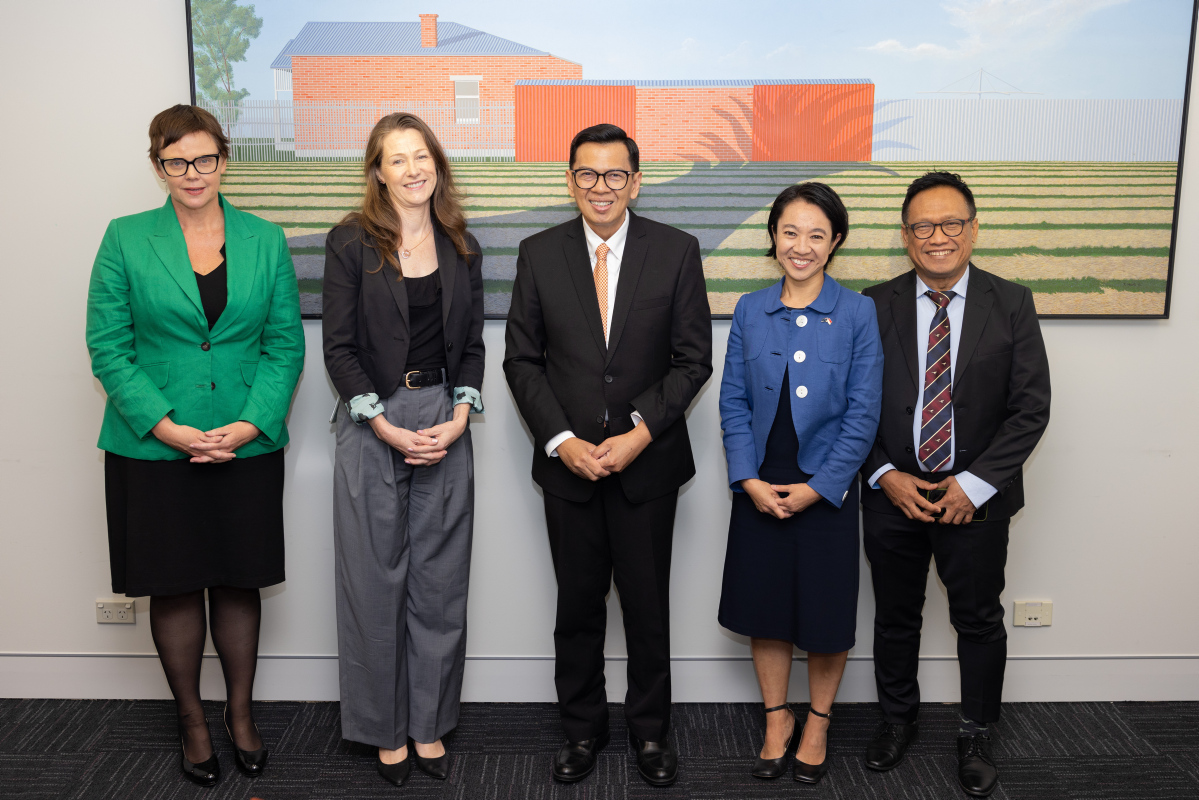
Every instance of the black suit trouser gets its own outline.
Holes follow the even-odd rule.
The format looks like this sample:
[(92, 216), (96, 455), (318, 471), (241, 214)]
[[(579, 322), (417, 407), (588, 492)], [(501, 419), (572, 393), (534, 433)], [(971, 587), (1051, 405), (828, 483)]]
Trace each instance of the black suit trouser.
[(910, 520), (900, 514), (882, 513), (865, 509), (863, 519), (865, 553), (870, 563), (875, 597), (874, 656), (876, 684), (884, 721), (891, 723), (915, 723), (921, 697), (917, 677), (923, 609), (930, 557), (935, 558), (938, 574), (947, 591), (951, 623), (957, 632), (962, 715), (981, 724), (998, 720), (1007, 654), (1004, 608), (1000, 599), (1005, 581), (1009, 518), (953, 526)]
[(545, 492), (544, 497), (548, 533), (558, 587), (555, 639), (555, 681), (563, 725), (568, 739), (574, 742), (597, 737), (608, 731), (608, 713), (604, 671), (605, 664), (606, 596), (614, 578), (620, 599), (628, 654), (625, 711), (630, 731), (644, 741), (662, 741), (670, 728), (669, 580), (677, 490), (655, 499), (635, 504), (627, 500), (617, 474), (597, 481), (591, 500), (576, 503)]

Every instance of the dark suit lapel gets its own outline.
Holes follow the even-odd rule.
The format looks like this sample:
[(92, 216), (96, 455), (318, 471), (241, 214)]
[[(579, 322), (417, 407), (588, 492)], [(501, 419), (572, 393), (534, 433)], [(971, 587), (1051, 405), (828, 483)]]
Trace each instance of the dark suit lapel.
[(610, 361), (617, 348), (621, 333), (629, 315), (648, 249), (648, 242), (645, 225), (641, 219), (629, 211), (630, 219), (622, 261), (621, 262), (612, 318), (610, 322), (607, 355), (607, 361)]
[(446, 235), (435, 224), (434, 229), (434, 235), (442, 292), (443, 327), (447, 325), (453, 296), (458, 263), (458, 254), (451, 239)]
[(363, 241), (363, 268), (368, 274), (378, 271), (378, 276), (388, 285), (403, 321), (406, 331), (410, 330), (409, 321), (409, 307), (405, 283), (401, 280), (396, 280), (397, 275), (394, 267), (385, 263), (381, 264), (378, 252), (374, 246)]
[(211, 337), (215, 338), (232, 324), (242, 312), (255, 285), (256, 273), (261, 267), (258, 256), (258, 238), (242, 223), (241, 212), (234, 208), (222, 196), (225, 222), (225, 246), (227, 289), (227, 302), (225, 308), (211, 332)]
[(169, 197), (165, 205), (160, 209), (156, 229), (150, 238), (151, 246), (167, 271), (194, 305), (197, 323), (203, 322), (203, 329), (208, 330), (197, 283), (190, 261), (185, 240)]
[(581, 215), (566, 230), (567, 237), (564, 243), (564, 254), (568, 271), (574, 283), (586, 325), (590, 331), (600, 352), (606, 356), (607, 348), (605, 343), (596, 290)]
[(967, 287), (967, 295), (953, 379), (953, 383), (957, 385), (969, 364), (984, 331), (994, 299), (990, 283), (983, 272), (971, 264), (971, 272)]
[(921, 333), (917, 331), (916, 318), (915, 275), (913, 270), (906, 276), (903, 287), (897, 290), (891, 300), (891, 312), (899, 342), (914, 385), (919, 389), (924, 385), (918, 374), (918, 345)]

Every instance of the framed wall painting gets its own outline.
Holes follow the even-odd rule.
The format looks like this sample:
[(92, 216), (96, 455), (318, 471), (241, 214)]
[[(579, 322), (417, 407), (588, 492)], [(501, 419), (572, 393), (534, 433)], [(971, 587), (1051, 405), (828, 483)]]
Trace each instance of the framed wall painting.
[(319, 318), (325, 235), (361, 198), (363, 146), (371, 126), (386, 113), (409, 110), (429, 123), (452, 160), (456, 178), (467, 193), (468, 224), (483, 248), (487, 316), (506, 316), (520, 239), (577, 214), (564, 188), (568, 145), (573, 132), (600, 121), (621, 124), (639, 143), (645, 180), (634, 211), (688, 231), (699, 238), (713, 317), (728, 317), (740, 295), (778, 281), (782, 271), (767, 257), (766, 212), (777, 193), (794, 182), (819, 179), (838, 190), (850, 211), (850, 233), (829, 274), (857, 290), (910, 269), (899, 235), (899, 210), (907, 183), (932, 168), (960, 173), (976, 193), (980, 231), (974, 263), (1031, 288), (1041, 317), (1168, 318), (1197, 4), (1186, 0), (956, 0), (894, 4), (879, 0), (850, 0), (805, 16), (799, 38), (793, 3), (768, 1), (734, 9), (713, 0), (655, 6), (615, 0), (609, 30), (583, 11), (535, 0), (498, 6), (469, 0), (445, 7), (388, 2), (193, 0), (186, 3), (194, 101), (219, 116), (234, 148), (222, 189), (231, 202), (285, 228), (297, 270), (305, 316)]

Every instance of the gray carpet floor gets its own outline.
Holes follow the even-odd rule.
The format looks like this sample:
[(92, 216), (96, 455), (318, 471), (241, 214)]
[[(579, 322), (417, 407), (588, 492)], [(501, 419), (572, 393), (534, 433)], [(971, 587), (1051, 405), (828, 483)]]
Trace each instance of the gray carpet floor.
[[(765, 727), (759, 706), (747, 704), (679, 704), (674, 707), (673, 735), (680, 754), (680, 779), (674, 787), (653, 789), (639, 779), (619, 705), (612, 708), (612, 744), (601, 754), (595, 774), (574, 787), (553, 783), (549, 764), (563, 738), (553, 704), (464, 704), (459, 727), (446, 741), (453, 758), (449, 779), (441, 783), (415, 771), (407, 786), (397, 789), (376, 776), (371, 749), (341, 739), (337, 703), (256, 703), (256, 719), (272, 755), (265, 776), (252, 781), (236, 771), (229, 742), (220, 722), (221, 704), (205, 704), (224, 775), (216, 788), (195, 787), (179, 774), (173, 703), (165, 701), (77, 701), (0, 699), (0, 799), (223, 800), (305, 800), (321, 798), (392, 798), (640, 800), (677, 798), (759, 800), (792, 796), (854, 800), (965, 798), (956, 785), (956, 706), (931, 704), (921, 709), (921, 736), (902, 765), (888, 774), (866, 770), (861, 755), (878, 722), (878, 708), (872, 704), (838, 704), (830, 736), (831, 771), (820, 785), (810, 788), (790, 781), (763, 782), (747, 775)], [(1016, 703), (1005, 705), (1003, 720), (995, 726), (995, 752), (1001, 777), (996, 800), (1138, 800), (1142, 798), (1199, 799), (1199, 703)]]

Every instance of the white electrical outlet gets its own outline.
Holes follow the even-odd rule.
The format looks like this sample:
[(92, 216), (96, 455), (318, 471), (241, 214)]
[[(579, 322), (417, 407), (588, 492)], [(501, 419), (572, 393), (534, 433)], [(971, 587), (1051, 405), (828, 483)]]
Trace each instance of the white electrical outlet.
[(1044, 627), (1052, 624), (1052, 601), (1015, 601), (1014, 606), (1014, 625), (1028, 627)]
[(134, 600), (128, 599), (111, 598), (113, 599), (99, 599), (95, 602), (97, 623), (136, 624)]

